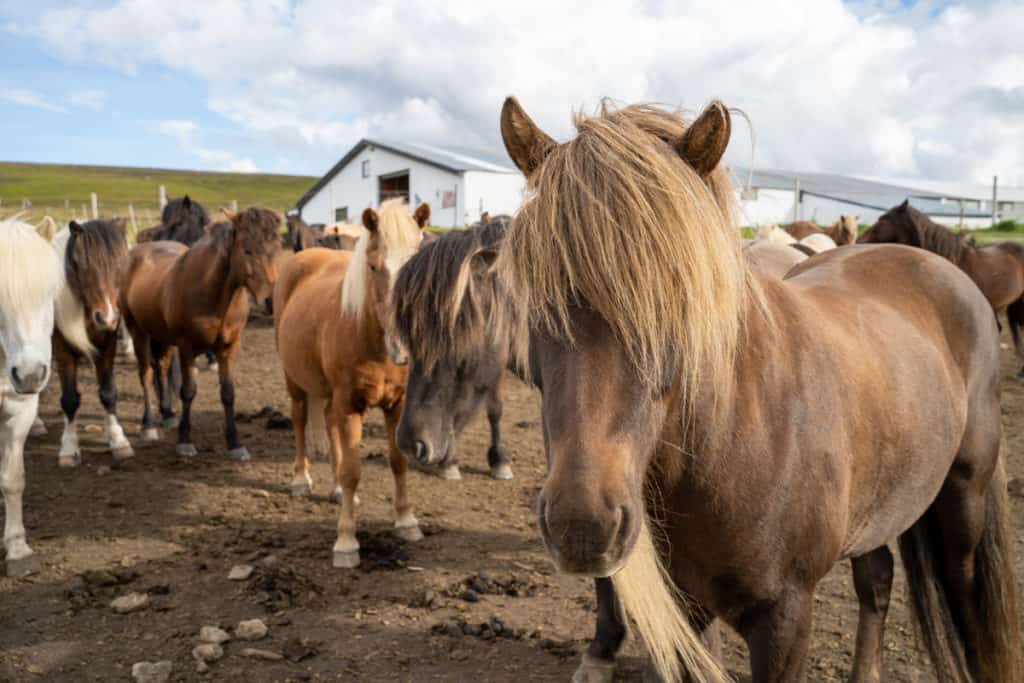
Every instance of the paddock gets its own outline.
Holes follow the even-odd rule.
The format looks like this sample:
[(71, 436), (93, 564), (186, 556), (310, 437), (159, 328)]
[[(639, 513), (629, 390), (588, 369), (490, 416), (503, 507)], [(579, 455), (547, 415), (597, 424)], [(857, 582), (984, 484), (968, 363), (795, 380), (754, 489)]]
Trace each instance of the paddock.
[[(405, 544), (391, 534), (391, 484), (382, 413), (371, 412), (364, 434), (360, 518), (363, 565), (351, 572), (330, 567), (338, 507), (330, 501), (329, 467), (322, 459), (313, 462), (314, 498), (293, 500), (289, 492), (294, 445), (290, 429), (268, 429), (264, 406), (287, 413), (286, 395), (269, 317), (254, 315), (245, 333), (236, 380), (241, 432), (254, 457), (250, 463), (231, 462), (225, 457), (216, 373), (200, 372), (194, 411), (194, 437), (201, 456), (185, 461), (175, 454), (172, 434), (153, 444), (138, 439), (142, 400), (133, 362), (120, 357), (116, 369), (121, 418), (137, 457), (117, 464), (106, 449), (94, 372), (82, 372), (82, 467), (72, 471), (56, 466), (61, 426), (58, 383), (52, 381), (42, 396), (40, 413), (50, 433), (30, 439), (26, 446), (25, 523), (42, 571), (25, 579), (0, 578), (0, 681), (128, 680), (134, 662), (169, 660), (175, 665), (171, 680), (265, 681), (569, 681), (592, 634), (594, 601), (591, 580), (556, 574), (540, 542), (531, 505), (545, 476), (538, 393), (510, 379), (503, 421), (506, 447), (513, 460), (516, 479), (496, 482), (488, 476), (485, 454), (489, 441), (486, 418), (480, 414), (457, 442), (464, 479), (452, 483), (412, 470), (408, 489), (426, 538), (417, 544)], [(829, 682), (847, 680), (854, 645), (857, 604), (847, 563), (842, 563), (818, 586), (808, 680)], [(1011, 380), (1017, 360), (1003, 350), (1003, 414), (1018, 573), (1024, 574), (1024, 388)], [(885, 680), (914, 683), (934, 680), (929, 665), (915, 647), (902, 576), (899, 571), (885, 644)], [(255, 642), (231, 640), (208, 674), (199, 674), (192, 654), (202, 626), (214, 625), (231, 632), (239, 620), (263, 619), (269, 635)], [(644, 662), (637, 642), (627, 639), (617, 680), (640, 681)], [(748, 680), (745, 648), (734, 634), (726, 633), (726, 661), (738, 681)], [(115, 614), (110, 601), (132, 592), (147, 594), (149, 606), (129, 614)], [(250, 578), (235, 582), (227, 577), (236, 564), (254, 567)], [(270, 660), (243, 653), (248, 647), (272, 653)]]

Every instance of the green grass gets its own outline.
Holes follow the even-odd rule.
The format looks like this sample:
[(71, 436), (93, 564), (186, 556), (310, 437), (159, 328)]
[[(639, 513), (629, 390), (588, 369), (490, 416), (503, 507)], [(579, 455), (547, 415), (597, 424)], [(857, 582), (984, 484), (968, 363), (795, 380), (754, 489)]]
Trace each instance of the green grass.
[(101, 216), (128, 215), (128, 206), (132, 205), (140, 230), (159, 221), (158, 187), (164, 185), (169, 199), (187, 194), (201, 203), (212, 213), (236, 200), (239, 206), (259, 205), (283, 211), (293, 206), (300, 196), (317, 180), (313, 177), (260, 174), (246, 174), (157, 169), (0, 162), (0, 218), (22, 211), (22, 199), (27, 198), (31, 203), (23, 219), (34, 223), (49, 214), (62, 224), (74, 216), (81, 218), (83, 209), (90, 207), (90, 192), (97, 192)]

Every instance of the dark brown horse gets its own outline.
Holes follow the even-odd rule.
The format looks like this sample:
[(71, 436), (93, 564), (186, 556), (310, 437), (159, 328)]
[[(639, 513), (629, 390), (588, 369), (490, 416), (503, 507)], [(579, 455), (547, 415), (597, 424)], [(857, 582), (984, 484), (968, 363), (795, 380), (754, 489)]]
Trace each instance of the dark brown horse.
[(731, 135), (728, 109), (716, 101), (689, 127), (675, 114), (643, 105), (576, 119), (577, 137), (561, 145), (541, 131), (511, 97), (502, 111), (502, 134), (511, 158), (528, 178), (527, 199), (509, 229), (499, 253), (498, 270), (530, 330), (528, 347), (544, 390), (542, 416), (549, 473), (537, 504), (542, 539), (559, 569), (588, 576), (609, 576), (663, 678), (720, 681), (725, 676), (698, 636), (717, 617), (737, 630), (748, 644), (753, 683), (799, 681), (810, 641), (814, 587), (836, 562), (849, 557), (861, 608), (852, 680), (880, 681), (882, 638), (894, 570), (889, 544), (899, 540), (917, 621), (940, 681), (1024, 681), (1001, 448), (999, 344), (989, 305), (970, 279), (948, 262), (924, 251), (894, 246), (856, 246), (818, 254), (780, 280), (757, 275), (744, 263), (734, 222), (721, 208), (720, 161)]
[[(189, 249), (176, 242), (158, 241), (135, 246), (120, 301), (126, 322), (134, 340), (144, 404), (143, 439), (160, 438), (150, 410), (151, 382), (154, 378), (153, 361), (158, 369), (156, 376), (161, 412), (166, 422), (173, 417), (166, 377), (174, 348), (178, 350), (183, 368), (191, 368), (195, 355), (209, 350), (217, 356), (228, 454), (234, 460), (249, 460), (249, 454), (240, 442), (235, 422), (233, 369), (249, 310), (249, 292), (260, 302), (269, 297), (276, 278), (276, 258), (280, 252), (279, 215), (268, 209), (250, 208), (238, 213), (224, 211), (229, 220), (213, 224), (205, 237)], [(191, 437), (191, 404), (197, 390), (193, 372), (184, 372), (181, 390), (182, 414), (178, 428), (177, 453), (187, 457), (197, 453)]]
[(79, 364), (93, 365), (96, 369), (100, 400), (106, 414), (105, 425), (107, 441), (116, 460), (131, 457), (134, 451), (125, 436), (116, 416), (117, 393), (114, 376), (114, 368), (120, 322), (119, 294), (129, 260), (125, 219), (117, 218), (112, 220), (93, 220), (82, 224), (72, 221), (67, 230), (56, 234), (53, 245), (63, 260), (65, 280), (57, 299), (53, 346), (61, 387), (61, 407), (65, 417), (65, 427), (58, 456), (59, 466), (71, 468), (80, 464), (77, 414), (81, 399), (77, 385)]
[[(1024, 301), (1024, 246), (1015, 242), (1003, 242), (978, 248), (972, 239), (950, 231), (904, 201), (884, 214), (860, 239), (860, 243), (896, 243), (926, 249), (951, 261), (959, 267), (977, 284), (997, 315), (1006, 310), (1018, 355), (1024, 357), (1024, 345), (1020, 341), (1019, 328), (1024, 322)], [(1024, 379), (1024, 368), (1018, 374), (1018, 379)]]

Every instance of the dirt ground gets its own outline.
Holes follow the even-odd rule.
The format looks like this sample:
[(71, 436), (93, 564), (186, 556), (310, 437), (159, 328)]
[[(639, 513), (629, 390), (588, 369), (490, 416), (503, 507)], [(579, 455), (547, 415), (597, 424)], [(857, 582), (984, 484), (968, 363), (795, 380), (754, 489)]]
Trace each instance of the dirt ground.
[[(215, 373), (200, 373), (194, 434), (200, 456), (187, 462), (174, 455), (173, 434), (156, 443), (139, 442), (140, 392), (133, 365), (121, 358), (118, 365), (119, 413), (138, 456), (120, 465), (113, 462), (102, 439), (101, 409), (92, 372), (85, 372), (82, 383), (83, 465), (75, 471), (57, 468), (61, 421), (56, 380), (45, 392), (40, 410), (50, 435), (28, 441), (25, 517), (29, 540), (42, 564), (40, 573), (24, 579), (0, 578), (0, 681), (129, 681), (133, 662), (172, 660), (174, 681), (569, 681), (594, 626), (591, 582), (557, 575), (543, 551), (529, 506), (545, 476), (536, 393), (514, 382), (507, 394), (504, 422), (505, 446), (514, 459), (515, 480), (497, 483), (486, 475), (487, 424), (481, 415), (459, 440), (464, 479), (453, 483), (412, 471), (409, 490), (427, 538), (413, 545), (400, 542), (390, 533), (392, 480), (386, 465), (382, 415), (371, 414), (364, 436), (360, 523), (363, 564), (357, 571), (331, 568), (337, 509), (328, 499), (330, 476), (325, 462), (314, 463), (314, 498), (292, 499), (288, 487), (293, 449), (291, 431), (268, 429), (264, 416), (240, 424), (244, 442), (255, 457), (250, 463), (229, 462), (224, 455), (221, 414)], [(848, 564), (841, 564), (819, 585), (807, 681), (841, 681), (848, 675), (855, 638), (856, 604)], [(266, 405), (287, 413), (288, 405), (268, 320), (256, 320), (246, 331), (237, 382), (239, 414), (253, 415)], [(910, 682), (934, 680), (914, 644), (900, 573), (886, 637), (886, 681)], [(217, 625), (229, 631), (242, 619), (264, 619), (270, 633), (257, 643), (227, 642), (224, 656), (201, 675), (191, 655), (202, 625)], [(1024, 388), (1006, 380), (1003, 410), (1010, 478), (1024, 477)], [(1019, 479), (1011, 485), (1018, 571), (1024, 576), (1024, 503)], [(629, 641), (620, 660), (619, 680), (640, 681), (642, 665), (636, 643)], [(749, 680), (744, 647), (737, 636), (727, 635), (728, 664), (739, 681)], [(109, 607), (110, 600), (133, 591), (148, 594), (149, 607), (121, 616)], [(248, 580), (230, 581), (227, 574), (237, 563), (255, 566)], [(242, 656), (248, 646), (285, 656), (277, 662)], [(1007, 350), (1004, 369), (1008, 378), (1017, 367)]]

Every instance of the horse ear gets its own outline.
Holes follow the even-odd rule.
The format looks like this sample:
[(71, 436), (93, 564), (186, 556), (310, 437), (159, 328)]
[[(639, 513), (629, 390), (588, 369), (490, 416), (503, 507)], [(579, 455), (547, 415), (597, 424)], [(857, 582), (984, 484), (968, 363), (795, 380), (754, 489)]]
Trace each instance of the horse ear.
[(428, 225), (431, 213), (430, 205), (427, 203), (423, 203), (418, 206), (413, 215), (413, 217), (418, 226), (422, 229)]
[(474, 276), (483, 276), (490, 272), (493, 268), (498, 256), (497, 250), (491, 247), (485, 247), (476, 251), (471, 258), (471, 266)]
[(188, 195), (186, 194), (183, 199), (183, 206), (186, 210), (191, 208), (192, 204), (192, 201)]
[(905, 210), (909, 208), (909, 198), (907, 198), (900, 204), (898, 208), (902, 210)]
[(676, 145), (676, 150), (680, 157), (698, 173), (701, 177), (705, 177), (713, 171), (723, 156), (731, 136), (731, 119), (728, 111), (722, 101), (714, 100), (705, 109), (695, 122), (688, 127), (683, 136)]
[(239, 218), (239, 214), (230, 210), (226, 208), (221, 208), (221, 211), (228, 220), (233, 224), (237, 224)]
[(379, 217), (376, 211), (369, 207), (364, 210), (362, 214), (362, 223), (366, 229), (372, 233), (377, 231), (379, 223)]
[(82, 226), (76, 221), (72, 220), (69, 224), (69, 229), (72, 235), (78, 236), (82, 234), (83, 230)]
[(501, 112), (500, 123), (503, 140), (508, 154), (517, 167), (528, 177), (534, 173), (557, 143), (539, 128), (525, 112), (515, 97), (509, 96), (505, 101)]

